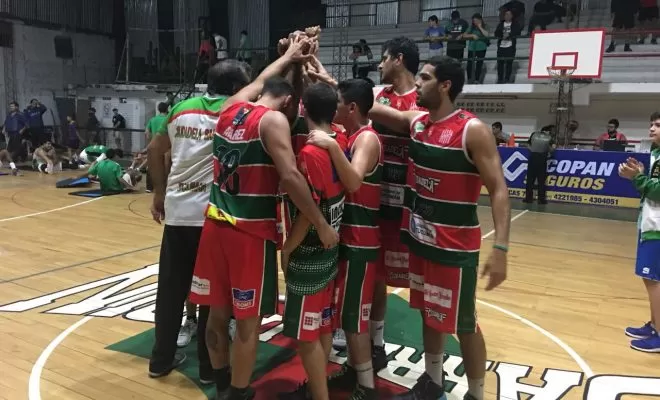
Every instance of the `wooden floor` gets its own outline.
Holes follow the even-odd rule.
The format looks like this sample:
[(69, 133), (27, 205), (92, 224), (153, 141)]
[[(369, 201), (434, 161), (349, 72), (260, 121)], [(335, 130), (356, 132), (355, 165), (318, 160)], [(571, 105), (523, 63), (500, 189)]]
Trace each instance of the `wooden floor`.
[[(103, 309), (103, 298), (89, 307), (79, 302), (97, 293), (99, 289), (62, 291), (157, 263), (162, 228), (151, 221), (149, 213), (150, 195), (144, 193), (91, 199), (67, 195), (68, 190), (54, 188), (56, 177), (27, 172), (22, 177), (0, 176), (0, 392), (1, 399), (205, 399), (195, 384), (177, 372), (162, 380), (148, 379), (146, 360), (105, 349), (105, 347), (148, 329), (152, 325), (138, 320), (151, 318), (150, 303), (142, 310)], [(559, 215), (516, 210), (512, 224), (509, 280), (498, 291), (484, 292), (482, 280), (478, 294), (480, 323), (486, 335), (490, 365), (486, 385), (487, 399), (528, 398), (524, 393), (540, 391), (534, 399), (571, 399), (614, 400), (620, 387), (633, 383), (625, 392), (641, 392), (634, 387), (654, 387), (660, 391), (660, 380), (634, 380), (612, 376), (659, 377), (660, 356), (632, 351), (622, 329), (629, 325), (636, 325), (649, 319), (648, 305), (642, 282), (633, 275), (636, 229), (633, 222)], [(490, 208), (480, 206), (479, 213), (484, 236), (483, 247), (486, 255), (492, 243)], [(153, 272), (147, 272), (140, 285), (156, 282)], [(647, 399), (659, 397), (632, 395), (624, 399)], [(41, 296), (53, 293), (60, 293), (47, 299)], [(85, 316), (95, 310), (99, 316)], [(398, 294), (407, 299), (406, 290)]]

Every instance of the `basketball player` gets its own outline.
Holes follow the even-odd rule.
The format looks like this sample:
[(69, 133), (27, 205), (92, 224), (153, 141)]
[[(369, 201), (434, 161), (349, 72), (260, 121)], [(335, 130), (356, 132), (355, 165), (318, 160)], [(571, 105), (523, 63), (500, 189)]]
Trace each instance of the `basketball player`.
[[(194, 303), (211, 305), (208, 332), (210, 345), (209, 350), (215, 372), (218, 393), (231, 399), (250, 399), (255, 395), (249, 384), (255, 361), (261, 316), (275, 313), (277, 300), (277, 272), (276, 249), (277, 236), (276, 197), (280, 185), (295, 205), (315, 227), (323, 244), (330, 249), (338, 243), (338, 234), (326, 221), (313, 199), (303, 175), (298, 171), (291, 144), (290, 123), (295, 117), (298, 106), (292, 85), (283, 78), (278, 77), (291, 65), (306, 60), (301, 51), (310, 41), (297, 36), (292, 41), (286, 53), (263, 71), (255, 81), (227, 100), (221, 113), (214, 140), (214, 182), (203, 228), (191, 291), (191, 299)], [(231, 378), (229, 374), (229, 366), (227, 329), (232, 311), (237, 321), (236, 335), (232, 347)], [(251, 102), (260, 95), (259, 101)]]
[(47, 141), (42, 145), (33, 151), (33, 168), (40, 172), (52, 174), (57, 169), (61, 170), (61, 168), (58, 168), (60, 164), (59, 163), (56, 151), (54, 147), (50, 141)]
[(642, 197), (642, 205), (639, 223), (639, 239), (637, 251), (636, 274), (643, 279), (649, 297), (651, 313), (651, 320), (640, 328), (628, 327), (625, 331), (626, 335), (635, 339), (631, 341), (630, 347), (639, 351), (653, 353), (660, 353), (660, 337), (658, 333), (658, 323), (660, 323), (660, 113), (655, 112), (651, 117), (650, 136), (654, 145), (650, 159), (650, 170), (648, 175), (644, 173), (644, 165), (634, 158), (628, 158), (626, 163), (619, 165), (619, 175), (631, 181)]
[[(167, 375), (185, 360), (185, 354), (176, 351), (184, 303), (188, 297), (204, 218), (204, 209), (208, 203), (210, 187), (213, 181), (213, 133), (218, 120), (219, 112), (226, 99), (248, 84), (250, 73), (249, 67), (235, 60), (226, 60), (218, 63), (209, 69), (207, 91), (205, 95), (180, 102), (173, 106), (167, 120), (155, 134), (148, 147), (149, 168), (154, 188), (152, 215), (157, 223), (165, 222), (159, 264), (159, 280), (155, 316), (155, 341), (149, 368), (149, 375), (154, 378)], [(209, 307), (200, 307), (197, 328), (200, 382), (210, 384), (215, 380), (206, 344), (205, 333)], [(168, 174), (169, 157), (167, 153), (171, 153), (171, 169)]]
[(0, 166), (4, 165), (4, 163), (10, 164), (9, 165), (11, 169), (11, 174), (15, 176), (19, 175), (18, 169), (17, 168), (11, 157), (11, 154), (6, 150), (1, 148), (0, 153)]
[(343, 126), (348, 136), (348, 149), (345, 153), (338, 142), (323, 133), (312, 131), (308, 142), (328, 150), (339, 177), (347, 192), (340, 234), (340, 256), (339, 273), (335, 284), (338, 295), (336, 299), (337, 324), (346, 334), (349, 353), (348, 361), (339, 372), (331, 377), (328, 382), (329, 389), (355, 390), (352, 399), (376, 399), (369, 330), (369, 317), (380, 245), (380, 237), (378, 223), (378, 212), (380, 205), (380, 184), (382, 172), (382, 147), (378, 135), (369, 125), (368, 111), (372, 108), (374, 100), (372, 87), (366, 80), (353, 79), (338, 83), (339, 100), (335, 122)]
[[(288, 236), (282, 248), (282, 263), (286, 284), (286, 301), (283, 320), (283, 335), (298, 340), (298, 349), (308, 380), (294, 392), (279, 395), (280, 399), (298, 399), (302, 393), (308, 392), (314, 400), (329, 400), (326, 370), (329, 355), (331, 350), (335, 291), (335, 278), (337, 274), (338, 248), (325, 249), (316, 230), (311, 228), (311, 223), (304, 214), (298, 213)], [(308, 144), (302, 148), (298, 157), (298, 168), (305, 177), (312, 191), (314, 198), (326, 220), (338, 231), (340, 227), (344, 205), (344, 188), (337, 178), (328, 152), (318, 147)], [(346, 146), (346, 137), (333, 131), (331, 125), (337, 109), (337, 94), (332, 87), (324, 83), (317, 83), (308, 87), (303, 96), (306, 122), (310, 132), (334, 141), (342, 157)]]
[(105, 145), (92, 145), (87, 147), (81, 151), (78, 157), (81, 162), (86, 165), (91, 164), (97, 160), (103, 160), (106, 156), (105, 154), (108, 149)]
[[(384, 346), (384, 325), (387, 295), (387, 287), (408, 288), (408, 265), (409, 255), (407, 246), (401, 243), (400, 232), (404, 195), (404, 187), (406, 178), (409, 138), (398, 136), (389, 128), (375, 122), (373, 127), (380, 135), (384, 150), (384, 164), (380, 210), (380, 228), (382, 244), (377, 269), (377, 275), (372, 304), (370, 332), (373, 343), (372, 353), (374, 370), (378, 372), (388, 365)], [(418, 110), (415, 86), (415, 79), (419, 66), (419, 49), (413, 40), (405, 37), (397, 37), (386, 42), (383, 47), (382, 61), (379, 66), (383, 83), (390, 85), (376, 90), (376, 103), (385, 105), (401, 111)]]
[(464, 399), (483, 400), (486, 352), (483, 336), (477, 324), (475, 302), (477, 274), (481, 238), (477, 210), (477, 205), (483, 180), (490, 196), (495, 232), (493, 249), (483, 268), (482, 275), (491, 275), (486, 290), (491, 290), (500, 285), (506, 278), (510, 217), (508, 190), (502, 173), (501, 162), (490, 128), (470, 113), (455, 108), (454, 101), (461, 92), (465, 81), (465, 73), (459, 62), (449, 57), (433, 57), (423, 67), (416, 81), (418, 105), (427, 108), (428, 112), (409, 111), (404, 112), (376, 103), (369, 116), (397, 132), (409, 132), (411, 139), (401, 238), (410, 248), (410, 306), (421, 311), (423, 320), (425, 363), (425, 371), (411, 391), (395, 397), (399, 399), (445, 399), (442, 374), (444, 341), (446, 334), (458, 334), (468, 382), (468, 392)]

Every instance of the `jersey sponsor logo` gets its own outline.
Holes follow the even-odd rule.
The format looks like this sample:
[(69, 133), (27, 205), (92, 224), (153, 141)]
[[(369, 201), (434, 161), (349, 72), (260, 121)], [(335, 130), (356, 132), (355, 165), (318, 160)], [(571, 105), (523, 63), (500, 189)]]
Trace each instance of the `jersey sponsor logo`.
[(393, 281), (408, 281), (409, 279), (409, 274), (406, 272), (388, 272), (388, 273), (387, 277), (390, 282)]
[(439, 322), (443, 322), (444, 320), (447, 316), (447, 314), (439, 312), (435, 310), (425, 307), (424, 310), (426, 317), (431, 318), (437, 319)]
[(381, 204), (393, 206), (402, 206), (404, 202), (405, 193), (405, 189), (402, 187), (388, 185), (384, 183), (381, 186)]
[(191, 292), (199, 295), (206, 296), (210, 295), (210, 281), (207, 279), (200, 278), (197, 276), (193, 276), (191, 287)]
[(415, 180), (416, 184), (427, 190), (429, 192), (434, 194), (435, 188), (440, 182), (440, 181), (441, 180), (428, 177), (418, 176), (420, 175), (415, 175)]
[(436, 231), (433, 225), (432, 225), (419, 216), (413, 214), (410, 218), (410, 225), (409, 229), (413, 237), (422, 242), (429, 243), (436, 243)]
[(391, 106), (391, 102), (389, 98), (382, 96), (377, 99), (378, 103), (383, 105), (390, 106)]
[(384, 263), (386, 267), (393, 268), (400, 268), (407, 269), (409, 266), (409, 253), (403, 252), (385, 251), (384, 256)]
[(233, 305), (238, 309), (248, 309), (254, 307), (255, 303), (255, 289), (250, 289), (244, 290), (237, 288), (232, 288)]
[[(158, 263), (130, 271), (45, 294), (37, 297), (0, 305), (0, 312), (17, 313), (45, 308), (44, 314), (103, 317), (110, 318), (121, 316), (125, 319), (153, 324), (157, 287)], [(488, 374), (496, 374), (497, 378), (491, 381), (498, 386), (491, 389), (498, 399), (541, 398), (548, 400), (560, 400), (569, 395), (587, 400), (614, 400), (629, 396), (660, 396), (660, 378), (601, 374), (585, 379), (584, 373), (566, 370), (490, 360), (486, 362)], [(400, 392), (412, 388), (424, 369), (425, 361), (422, 347), (411, 347), (408, 341), (385, 331), (386, 353), (390, 360), (389, 367), (378, 374), (377, 385), (387, 385)], [(456, 340), (451, 335), (447, 340), (443, 370), (447, 372), (445, 390), (450, 400), (462, 399), (466, 392), (467, 386), (463, 362)], [(282, 315), (275, 315), (262, 319), (264, 329), (258, 338), (263, 342), (278, 343), (282, 330)], [(408, 307), (402, 299), (396, 319), (418, 317), (416, 312)], [(341, 352), (331, 350), (330, 361), (340, 365), (347, 361)], [(540, 383), (525, 381), (530, 376), (542, 377)], [(290, 374), (291, 368), (286, 368), (283, 373)], [(389, 300), (389, 306), (396, 302)], [(87, 294), (85, 298), (78, 297)]]
[(438, 139), (438, 141), (440, 145), (444, 145), (448, 144), (451, 140), (454, 134), (453, 130), (447, 129), (443, 129)]
[(212, 140), (214, 135), (214, 130), (188, 126), (178, 125), (176, 127), (175, 136), (174, 134), (175, 139), (182, 139), (205, 140)]
[(332, 324), (333, 312), (333, 308), (331, 307), (327, 307), (323, 309), (321, 316), (321, 326), (324, 327), (330, 326)]
[(182, 182), (178, 184), (177, 189), (178, 192), (207, 192), (209, 188), (209, 184), (202, 182)]
[(439, 307), (450, 309), (452, 304), (453, 296), (453, 290), (437, 286), (431, 285), (427, 283), (424, 286), (424, 298), (425, 302), (427, 302), (441, 306)]
[(521, 175), (527, 171), (528, 166), (528, 162), (527, 158), (522, 153), (518, 152), (514, 152), (502, 165), (503, 171), (505, 178), (509, 181), (514, 181)]
[(331, 205), (329, 210), (330, 214), (330, 225), (338, 232), (340, 228), (343, 214), (344, 206), (344, 200), (336, 204)]
[(303, 330), (308, 330), (313, 331), (319, 329), (321, 322), (321, 313), (305, 312), (303, 315), (303, 321), (302, 326)]
[(362, 305), (361, 310), (361, 320), (364, 321), (369, 321), (370, 319), (371, 310), (372, 304), (370, 303), (368, 304), (366, 304)]
[(423, 122), (419, 121), (418, 121), (414, 124), (413, 128), (413, 132), (415, 135), (421, 133), (425, 131), (426, 127), (426, 126)]
[(388, 144), (384, 144), (383, 149), (384, 147), (384, 154), (387, 156), (391, 156), (403, 159), (407, 159), (407, 146), (401, 145)]

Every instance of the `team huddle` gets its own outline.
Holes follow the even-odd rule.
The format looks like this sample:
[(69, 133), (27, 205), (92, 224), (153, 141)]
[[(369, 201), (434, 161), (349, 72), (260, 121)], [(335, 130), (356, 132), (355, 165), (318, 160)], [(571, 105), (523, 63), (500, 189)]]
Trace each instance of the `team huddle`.
[[(481, 272), (490, 277), (486, 290), (493, 289), (506, 279), (510, 208), (499, 156), (490, 129), (469, 112), (454, 108), (454, 101), (461, 92), (465, 79), (461, 63), (444, 56), (426, 61), (418, 75), (419, 52), (414, 41), (400, 36), (385, 43), (379, 68), (386, 87), (375, 89), (365, 80), (334, 81), (315, 56), (319, 30), (309, 29), (279, 41), (280, 57), (250, 83), (247, 65), (231, 60), (220, 62), (209, 71), (209, 95), (218, 100), (190, 100), (204, 105), (204, 111), (190, 111), (180, 103), (171, 113), (161, 135), (169, 135), (170, 142), (184, 135), (207, 142), (212, 139), (213, 158), (204, 158), (214, 173), (194, 265), (189, 301), (209, 308), (205, 340), (213, 373), (200, 379), (216, 384), (219, 399), (251, 399), (255, 394), (249, 383), (255, 362), (262, 317), (278, 313), (278, 260), (287, 286), (283, 317), (283, 334), (295, 340), (307, 377), (294, 392), (278, 394), (281, 399), (328, 399), (333, 391), (350, 392), (350, 399), (378, 399), (374, 375), (388, 364), (383, 337), (387, 286), (410, 289), (410, 306), (421, 311), (424, 327), (425, 372), (409, 392), (394, 396), (398, 399), (443, 399), (443, 350), (445, 334), (458, 334), (469, 386), (465, 399), (483, 400), (486, 357), (485, 341), (477, 323), (475, 300), (481, 239), (477, 203), (483, 183), (490, 193), (495, 231), (493, 249)], [(150, 170), (154, 177), (154, 219), (185, 213), (163, 194), (174, 197), (185, 191), (205, 191), (192, 175), (176, 191), (169, 182), (183, 177), (166, 177), (160, 170), (154, 171)], [(349, 359), (336, 374), (328, 377), (326, 370), (334, 330), (345, 331)], [(218, 117), (215, 131), (182, 129), (175, 121), (208, 119)], [(236, 333), (229, 355), (229, 319), (236, 318)], [(172, 172), (183, 155), (172, 146)]]

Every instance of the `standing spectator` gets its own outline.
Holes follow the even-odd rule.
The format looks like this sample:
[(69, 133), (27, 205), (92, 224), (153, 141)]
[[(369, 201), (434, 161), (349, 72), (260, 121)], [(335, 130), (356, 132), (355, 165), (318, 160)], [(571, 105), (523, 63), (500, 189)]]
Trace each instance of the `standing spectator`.
[(627, 139), (625, 135), (618, 131), (620, 124), (618, 119), (612, 119), (608, 121), (607, 132), (604, 133), (597, 138), (595, 144), (595, 149), (603, 149), (603, 145), (605, 141), (617, 141), (623, 144), (627, 144)]
[(68, 153), (68, 157), (70, 162), (75, 161), (78, 157), (78, 151), (77, 151), (80, 147), (82, 141), (79, 134), (76, 119), (75, 114), (71, 113), (72, 114), (67, 115), (67, 136), (65, 141)]
[(96, 110), (93, 106), (88, 109), (88, 114), (86, 127), (87, 135), (87, 140), (95, 144), (102, 144), (99, 135), (100, 122), (96, 116)]
[(124, 117), (119, 113), (117, 108), (113, 108), (112, 113), (113, 111), (112, 125), (113, 123), (115, 147), (119, 149), (123, 149), (122, 144), (122, 130), (126, 128), (126, 121)]
[(433, 15), (428, 18), (428, 22), (429, 26), (426, 30), (424, 34), (424, 40), (429, 42), (429, 58), (442, 55), (443, 41), (446, 40), (444, 28), (439, 26), (439, 21), (437, 15)]
[(170, 108), (177, 104), (179, 102), (178, 101), (175, 94), (172, 92), (167, 92), (166, 95), (166, 103)]
[[(157, 133), (167, 129), (163, 127), (165, 127), (167, 123), (168, 107), (167, 103), (162, 102), (157, 105), (158, 114), (151, 118), (148, 123), (145, 130), (146, 140), (147, 147), (152, 139)], [(151, 193), (153, 189), (152, 180), (148, 170), (147, 169), (146, 188), (147, 193)]]
[(240, 61), (246, 62), (250, 66), (252, 62), (251, 48), (251, 44), (248, 35), (248, 31), (244, 30), (240, 32), (239, 49), (235, 57)]
[(469, 26), (467, 22), (461, 18), (459, 11), (456, 10), (451, 13), (451, 20), (445, 30), (449, 38), (447, 45), (447, 56), (451, 57), (459, 61), (463, 61), (466, 44), (463, 35), (467, 30)]
[(494, 36), (498, 39), (497, 46), (497, 67), (498, 77), (497, 84), (509, 83), (511, 80), (513, 61), (516, 53), (516, 38), (521, 36), (522, 26), (517, 24), (513, 20), (513, 15), (512, 11), (505, 11), (504, 15), (504, 19), (496, 28)]
[(19, 104), (15, 101), (11, 101), (9, 108), (9, 113), (6, 117), (4, 124), (3, 131), (5, 135), (7, 143), (7, 150), (14, 161), (25, 160), (28, 158), (22, 142), (23, 138), (22, 137), (25, 133), (27, 129), (27, 123), (23, 114), (19, 110)]
[(206, 82), (206, 75), (210, 66), (215, 63), (215, 50), (211, 42), (211, 38), (204, 30), (201, 34), (199, 51), (198, 54), (198, 64), (195, 79), (195, 83), (202, 83)]
[[(650, 32), (651, 40), (651, 44), (657, 44), (657, 32), (652, 32), (658, 29), (658, 22), (660, 15), (657, 0), (640, 0), (640, 7), (638, 16), (638, 20), (640, 24), (640, 30), (644, 30), (639, 39), (638, 44), (644, 44), (646, 38)], [(651, 30), (651, 32), (647, 31)]]
[(45, 134), (43, 119), (43, 115), (48, 109), (40, 103), (37, 99), (32, 99), (29, 106), (23, 111), (29, 127), (29, 132), (33, 147), (36, 148), (40, 146), (48, 140)]
[(468, 48), (467, 79), (469, 84), (477, 84), (481, 82), (483, 64), (487, 49), (490, 44), (488, 28), (484, 23), (482, 15), (479, 13), (475, 13), (472, 18), (472, 24), (464, 35), (464, 38), (469, 39)]
[(371, 80), (367, 77), (374, 68), (372, 64), (373, 55), (365, 39), (361, 39), (353, 45), (353, 53), (349, 56), (353, 61), (353, 67), (352, 67), (354, 79), (358, 78), (366, 80)]
[(548, 158), (555, 147), (555, 142), (551, 131), (542, 130), (542, 131), (532, 133), (528, 141), (530, 152), (530, 158), (528, 164), (526, 183), (526, 195), (524, 201), (526, 203), (533, 203), (533, 190), (535, 181), (538, 181), (538, 204), (547, 204), (546, 193), (547, 162)]
[(615, 52), (616, 44), (615, 38), (623, 39), (625, 44), (624, 49), (625, 52), (631, 52), (630, 44), (631, 40), (631, 31), (635, 28), (634, 17), (638, 12), (640, 5), (640, 0), (611, 0), (612, 27), (613, 27), (611, 43), (606, 50), (607, 53)]
[(542, 31), (547, 30), (547, 25), (551, 24), (554, 20), (556, 15), (555, 6), (553, 0), (539, 0), (534, 7), (533, 13), (529, 22), (528, 33), (530, 36), (538, 25)]
[(501, 6), (499, 10), (500, 12), (500, 20), (504, 20), (504, 13), (507, 11), (511, 11), (513, 16), (513, 21), (519, 25), (523, 27), (525, 18), (525, 4), (518, 0), (513, 0), (508, 2)]
[(228, 46), (228, 42), (226, 38), (216, 32), (213, 36), (214, 37), (216, 53), (216, 59), (218, 62), (224, 60), (228, 58), (228, 52), (227, 50)]

